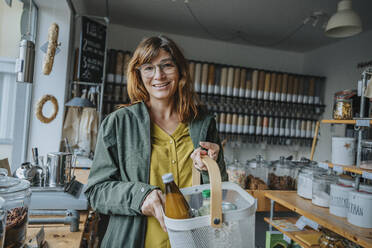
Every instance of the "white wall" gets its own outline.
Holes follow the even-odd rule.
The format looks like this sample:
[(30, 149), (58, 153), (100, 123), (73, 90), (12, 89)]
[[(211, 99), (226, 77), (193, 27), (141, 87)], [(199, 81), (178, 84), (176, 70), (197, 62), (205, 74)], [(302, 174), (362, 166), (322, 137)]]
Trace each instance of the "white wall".
[[(303, 58), (303, 54), (300, 53), (288, 52), (251, 46), (244, 46), (221, 41), (215, 41), (179, 35), (163, 33), (173, 39), (183, 50), (185, 57), (189, 59), (242, 66), (270, 70), (284, 71), (294, 73), (302, 73)], [(138, 44), (143, 38), (161, 34), (158, 32), (138, 29), (112, 24), (109, 29), (109, 48), (120, 49), (134, 51)]]
[[(32, 109), (28, 147), (28, 158), (30, 159), (30, 152), (32, 147), (39, 147), (39, 155), (45, 155), (49, 152), (59, 151), (61, 138), (64, 112), (64, 106), (66, 95), (68, 77), (67, 73), (68, 71), (70, 20), (70, 13), (66, 1), (46, 1), (38, 0), (37, 4), (39, 8), (38, 25), (38, 34), (36, 42), (34, 82), (33, 84)], [(47, 76), (42, 73), (42, 66), (45, 53), (40, 50), (40, 46), (47, 42), (49, 26), (55, 21), (59, 26), (59, 33), (58, 42), (61, 42), (60, 52), (54, 57), (54, 65), (51, 74)], [(46, 94), (50, 94), (56, 97), (59, 106), (59, 110), (56, 119), (47, 124), (41, 122), (35, 117), (34, 110), (39, 99)], [(43, 113), (48, 117), (52, 111), (51, 104), (46, 104)]]
[[(325, 92), (325, 103), (327, 106), (324, 115), (324, 119), (332, 119), (333, 97), (335, 92), (346, 89), (357, 89), (357, 82), (361, 76), (361, 70), (356, 68), (359, 62), (368, 61), (372, 59), (372, 51), (371, 47), (372, 35), (372, 31), (370, 31), (341, 41), (335, 44), (321, 48), (305, 54), (304, 67), (304, 72), (308, 74), (317, 74), (327, 76)], [(315, 153), (315, 159), (320, 161), (331, 160), (331, 139), (332, 135), (343, 135), (344, 126), (331, 127), (329, 124), (321, 124), (320, 129), (321, 135)]]

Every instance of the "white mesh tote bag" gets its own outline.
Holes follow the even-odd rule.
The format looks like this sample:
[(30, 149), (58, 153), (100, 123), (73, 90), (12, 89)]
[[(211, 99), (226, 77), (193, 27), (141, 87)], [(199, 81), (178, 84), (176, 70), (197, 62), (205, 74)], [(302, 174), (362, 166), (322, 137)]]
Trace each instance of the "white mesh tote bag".
[[(196, 210), (200, 208), (203, 202), (202, 193), (203, 190), (210, 189), (211, 193), (210, 202), (210, 215), (199, 216), (188, 219), (174, 219), (164, 216), (164, 218), (172, 248), (255, 248), (255, 224), (256, 200), (249, 194), (235, 183), (227, 182), (221, 182), (221, 178), (219, 168), (216, 162), (205, 155), (202, 160), (207, 166), (211, 184), (198, 185), (182, 189), (181, 190), (192, 209)], [(227, 205), (231, 206), (230, 202), (237, 206), (235, 210), (222, 211), (222, 204)]]

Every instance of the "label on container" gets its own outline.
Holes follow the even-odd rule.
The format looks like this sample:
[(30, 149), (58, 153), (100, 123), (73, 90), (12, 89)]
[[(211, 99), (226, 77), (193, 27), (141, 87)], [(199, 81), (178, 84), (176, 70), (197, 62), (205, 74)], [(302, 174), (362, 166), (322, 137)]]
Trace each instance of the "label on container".
[(231, 127), (231, 132), (233, 133), (237, 133), (237, 125), (236, 124), (232, 124)]
[(195, 85), (195, 90), (196, 92), (200, 92), (200, 86), (201, 88), (200, 83), (195, 83), (194, 87)]
[(372, 173), (370, 172), (363, 171), (362, 173), (362, 177), (368, 179), (372, 180)]
[(249, 125), (249, 134), (254, 134), (255, 130), (255, 126), (253, 125)]
[(226, 128), (226, 124), (224, 123), (220, 123), (219, 127), (219, 131), (221, 132), (225, 132)]
[(306, 135), (306, 130), (301, 130), (301, 137), (305, 137)]
[(275, 101), (280, 101), (281, 97), (281, 93), (275, 93)]
[(315, 222), (303, 216), (302, 216), (297, 220), (296, 225), (300, 230), (303, 230), (305, 226), (308, 226), (315, 230), (318, 230), (319, 226), (318, 223)]
[(320, 97), (319, 96), (315, 96), (314, 99), (314, 104), (319, 104), (320, 102)]
[(227, 86), (227, 92), (226, 90), (227, 96), (232, 96), (233, 92), (233, 88), (231, 86)]
[(267, 135), (268, 131), (268, 128), (267, 127), (263, 127), (262, 130), (262, 135)]
[(263, 98), (264, 100), (268, 100), (269, 98), (269, 94), (271, 94), (267, 91), (264, 91)]
[(245, 92), (245, 98), (251, 98), (251, 90), (250, 89), (246, 89)]
[(108, 74), (107, 75), (107, 82), (112, 82), (110, 83), (114, 82), (114, 74), (110, 73)]
[(280, 128), (279, 131), (279, 136), (284, 136), (285, 132), (285, 129), (284, 128)]
[(292, 102), (295, 103), (297, 102), (298, 96), (297, 94), (293, 94), (292, 97)]
[(214, 92), (214, 87), (216, 86), (212, 85), (208, 85), (208, 94), (213, 94)]
[(251, 98), (257, 98), (257, 91), (256, 90), (252, 90), (251, 93)]
[(274, 101), (275, 99), (275, 92), (270, 92), (269, 99), (270, 101)]
[(262, 132), (262, 127), (261, 126), (257, 126), (256, 129), (256, 135), (260, 135)]
[(120, 74), (115, 74), (115, 83), (120, 84), (122, 81), (122, 75)]
[(285, 128), (285, 131), (284, 135), (286, 136), (290, 136), (290, 129), (289, 128)]
[(243, 126), (242, 125), (238, 125), (237, 128), (237, 130), (238, 134), (242, 134), (243, 132)]
[(304, 95), (303, 99), (303, 103), (306, 104), (308, 104), (308, 96)]
[(257, 92), (257, 97), (258, 99), (262, 99), (263, 97), (263, 91), (259, 90)]
[(298, 103), (302, 103), (303, 101), (303, 95), (298, 95), (297, 101)]
[(214, 88), (214, 93), (215, 95), (219, 95), (220, 93), (220, 86), (219, 85), (215, 85)]
[(240, 88), (239, 91), (239, 97), (244, 97), (245, 95), (245, 89), (244, 88)]
[(273, 136), (274, 134), (274, 136), (278, 136), (279, 134), (279, 128), (275, 127), (274, 130)]
[(283, 240), (287, 242), (289, 245), (291, 242), (291, 240), (287, 235), (283, 234)]
[(225, 96), (226, 94), (226, 87), (224, 86), (219, 86), (220, 90), (219, 88), (219, 95)]
[(319, 162), (318, 165), (318, 167), (322, 168), (327, 170), (328, 168), (328, 164), (323, 162)]
[(244, 125), (243, 129), (243, 133), (246, 134), (249, 132), (249, 125)]
[(284, 101), (282, 102), (286, 101), (287, 95), (286, 93), (281, 93), (281, 101)]
[(287, 94), (286, 102), (287, 100), (287, 102), (291, 102), (292, 100), (292, 94)]
[(309, 104), (313, 104), (314, 102), (314, 97), (313, 96), (309, 96), (308, 101)]
[(268, 130), (268, 135), (271, 136), (273, 135), (274, 129), (271, 127), (269, 127)]
[(208, 85), (207, 84), (203, 84), (202, 82), (201, 87), (201, 93), (206, 93), (208, 89)]
[(234, 97), (238, 97), (239, 95), (239, 88), (233, 88), (233, 95)]
[(333, 167), (333, 171), (340, 173), (343, 173), (343, 167), (338, 165), (334, 165)]

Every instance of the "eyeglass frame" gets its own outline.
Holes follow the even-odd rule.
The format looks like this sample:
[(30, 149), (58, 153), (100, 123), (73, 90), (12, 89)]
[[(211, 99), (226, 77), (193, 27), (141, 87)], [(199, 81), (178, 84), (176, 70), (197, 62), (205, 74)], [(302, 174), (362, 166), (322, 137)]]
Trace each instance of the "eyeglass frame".
[(143, 74), (145, 74), (141, 71), (141, 67), (145, 66), (146, 65), (150, 65), (155, 67), (155, 69), (153, 73), (153, 75), (149, 76), (145, 76), (147, 78), (153, 78), (155, 76), (156, 72), (156, 68), (159, 68), (160, 71), (168, 75), (169, 75), (175, 72), (168, 73), (164, 71), (164, 67), (166, 63), (171, 62), (174, 64), (174, 68), (177, 69), (178, 69), (178, 67), (174, 60), (172, 58), (168, 58), (168, 59), (161, 60), (164, 61), (160, 63), (155, 65), (150, 63), (146, 63), (141, 65), (136, 68), (141, 74), (141, 76), (144, 76)]

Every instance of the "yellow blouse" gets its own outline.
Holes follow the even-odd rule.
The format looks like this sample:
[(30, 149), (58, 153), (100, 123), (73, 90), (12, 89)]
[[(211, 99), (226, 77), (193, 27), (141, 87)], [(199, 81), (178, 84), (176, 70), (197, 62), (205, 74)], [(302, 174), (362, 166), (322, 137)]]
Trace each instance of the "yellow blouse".
[[(181, 188), (192, 186), (192, 161), (190, 156), (194, 149), (192, 141), (189, 132), (188, 124), (180, 123), (172, 135), (170, 135), (153, 122), (151, 125), (151, 142), (152, 146), (150, 176), (150, 184), (153, 185), (159, 186), (162, 191), (165, 192), (164, 185), (161, 178), (163, 174), (169, 173), (173, 174), (175, 183)], [(164, 232), (155, 217), (147, 217), (148, 220), (145, 243), (145, 248), (157, 247), (158, 248), (170, 248), (170, 244), (167, 233)]]

